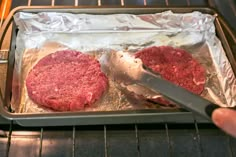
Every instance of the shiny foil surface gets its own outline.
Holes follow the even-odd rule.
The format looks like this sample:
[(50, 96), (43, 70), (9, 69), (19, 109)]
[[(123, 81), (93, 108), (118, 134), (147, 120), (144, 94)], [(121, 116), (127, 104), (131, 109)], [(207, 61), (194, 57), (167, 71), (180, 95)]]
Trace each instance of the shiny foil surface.
[[(46, 12), (36, 13), (38, 14), (19, 12), (14, 15), (14, 19), (19, 31), (17, 35), (15, 55), (15, 63), (12, 86), (12, 99), (11, 103), (13, 110), (17, 113), (26, 113), (53, 112), (53, 111), (36, 104), (28, 97), (25, 81), (28, 73), (31, 69), (40, 59), (49, 54), (64, 49), (71, 49), (92, 55), (99, 60), (102, 54), (112, 51), (128, 51), (132, 53), (147, 47), (154, 46), (170, 46), (183, 49), (192, 54), (192, 56), (198, 60), (206, 70), (206, 81), (205, 88), (201, 96), (221, 106), (236, 106), (236, 79), (230, 64), (226, 56), (220, 41), (216, 35), (214, 23), (215, 17), (211, 15), (198, 12), (187, 13), (183, 14), (177, 14), (170, 11), (160, 13), (139, 15), (129, 14), (117, 14), (103, 15), (81, 14)], [(81, 111), (114, 111), (121, 110), (150, 109), (159, 109), (164, 107), (141, 101), (135, 98), (131, 91), (136, 87), (131, 85), (125, 89), (120, 86), (111, 80), (109, 80), (109, 88), (102, 98), (91, 107), (86, 108)], [(144, 89), (147, 97), (155, 97), (159, 95)]]

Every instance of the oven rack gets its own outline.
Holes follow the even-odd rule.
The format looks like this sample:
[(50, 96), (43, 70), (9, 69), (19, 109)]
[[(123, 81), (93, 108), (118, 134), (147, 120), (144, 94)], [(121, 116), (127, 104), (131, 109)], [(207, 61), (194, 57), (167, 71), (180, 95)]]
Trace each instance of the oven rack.
[(212, 125), (206, 125), (194, 123), (186, 125), (170, 124), (149, 125), (151, 124), (128, 125), (79, 126), (63, 127), (25, 128), (12, 124), (6, 125), (2, 125), (0, 132), (0, 148), (1, 156), (16, 156), (55, 157), (61, 156), (66, 157), (85, 157), (90, 156), (99, 157), (101, 156), (106, 157), (125, 156), (129, 157), (133, 156), (140, 157), (150, 157), (154, 156), (167, 157), (185, 157), (206, 157), (236, 157), (236, 139), (230, 137), (226, 135)]
[[(91, 6), (102, 7), (107, 6), (105, 7), (117, 6), (121, 7), (132, 6), (152, 6), (163, 7), (161, 6), (170, 7), (179, 7), (177, 6), (184, 7), (208, 6), (215, 8), (220, 12), (221, 12), (228, 22), (232, 22), (232, 25), (235, 24), (236, 10), (235, 1), (233, 0), (226, 0), (222, 2), (217, 0), (88, 0), (35, 0), (2, 0), (2, 13), (0, 19), (0, 26), (2, 25), (3, 21), (3, 17), (6, 16), (8, 9), (7, 7), (11, 6), (11, 10), (12, 9), (18, 6)], [(233, 29), (236, 30), (236, 28)]]

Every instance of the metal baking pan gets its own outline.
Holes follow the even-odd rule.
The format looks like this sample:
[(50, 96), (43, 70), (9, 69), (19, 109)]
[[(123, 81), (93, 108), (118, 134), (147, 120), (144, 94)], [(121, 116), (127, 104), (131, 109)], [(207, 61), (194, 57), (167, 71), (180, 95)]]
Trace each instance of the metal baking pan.
[[(1, 115), (10, 120), (15, 120), (19, 124), (25, 126), (44, 126), (77, 125), (87, 125), (110, 124), (126, 124), (149, 123), (191, 123), (195, 121), (202, 123), (210, 123), (203, 118), (181, 109), (173, 109), (147, 110), (118, 111), (100, 112), (75, 112), (35, 113), (12, 113), (10, 104), (11, 96), (12, 79), (14, 64), (15, 43), (17, 31), (16, 25), (13, 20), (13, 15), (18, 12), (28, 12), (32, 13), (45, 12), (61, 12), (78, 13), (101, 14), (127, 13), (134, 14), (139, 14), (156, 13), (170, 10), (175, 13), (188, 13), (194, 11), (198, 11), (216, 16), (215, 25), (218, 38), (220, 39), (224, 48), (229, 61), (235, 74), (236, 74), (236, 63), (235, 58), (236, 52), (233, 53), (233, 46), (236, 45), (236, 40), (234, 34), (218, 13), (213, 9), (209, 8), (195, 7), (182, 8), (178, 7), (174, 8), (166, 7), (162, 8), (146, 7), (131, 7), (125, 8), (121, 7), (107, 8), (75, 7), (62, 6), (58, 7), (19, 7), (12, 10), (3, 25), (0, 32), (0, 45), (2, 45), (3, 39), (9, 26), (12, 24), (12, 31), (10, 51), (7, 62), (8, 66), (7, 70), (6, 87), (4, 92), (1, 91), (0, 97), (0, 109)], [(226, 36), (225, 31), (230, 35), (230, 43)]]

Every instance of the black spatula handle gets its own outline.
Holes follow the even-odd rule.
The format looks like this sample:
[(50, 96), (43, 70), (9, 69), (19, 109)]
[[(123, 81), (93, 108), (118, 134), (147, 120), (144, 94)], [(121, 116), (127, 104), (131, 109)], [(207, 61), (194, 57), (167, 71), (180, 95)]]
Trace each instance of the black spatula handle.
[(210, 105), (206, 106), (205, 111), (209, 116), (210, 117), (211, 117), (214, 110), (220, 108), (225, 108), (229, 109), (236, 110), (236, 107), (221, 107), (215, 104), (208, 104)]

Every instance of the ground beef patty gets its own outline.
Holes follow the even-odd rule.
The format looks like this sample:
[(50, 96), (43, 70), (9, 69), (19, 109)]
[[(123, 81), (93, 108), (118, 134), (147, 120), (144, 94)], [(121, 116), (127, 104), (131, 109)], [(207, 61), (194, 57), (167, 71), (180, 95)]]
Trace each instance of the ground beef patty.
[(32, 68), (28, 75), (26, 79), (26, 85), (29, 97), (36, 103), (50, 108), (59, 111), (72, 111), (84, 109), (85, 106), (89, 106), (101, 97), (108, 85), (108, 80), (104, 73), (101, 71), (99, 62), (91, 56), (82, 53), (77, 51), (67, 50), (62, 51), (58, 51), (43, 58)]
[[(196, 94), (202, 94), (200, 93), (204, 90), (205, 80), (205, 70), (198, 61), (191, 56), (191, 54), (181, 49), (175, 48), (168, 46), (163, 46), (157, 47), (153, 46), (155, 47), (144, 48), (146, 49), (141, 50), (135, 54), (135, 57), (141, 59), (144, 65), (145, 65), (151, 69), (155, 72), (160, 73), (161, 77), (174, 83), (175, 84), (180, 86)], [(170, 102), (160, 97), (152, 100), (154, 101), (163, 104), (167, 105), (171, 103)]]

